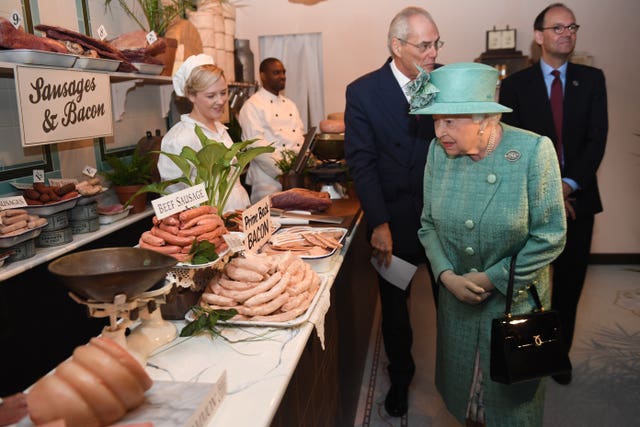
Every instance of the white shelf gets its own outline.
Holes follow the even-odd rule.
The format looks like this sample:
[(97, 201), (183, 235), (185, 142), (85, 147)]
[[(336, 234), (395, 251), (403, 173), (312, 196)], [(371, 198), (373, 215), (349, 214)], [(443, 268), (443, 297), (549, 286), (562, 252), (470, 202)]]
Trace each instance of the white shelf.
[(106, 225), (100, 225), (99, 229), (93, 232), (73, 235), (73, 240), (67, 244), (51, 247), (37, 247), (35, 256), (18, 261), (7, 263), (0, 268), (0, 283), (8, 279), (46, 262), (50, 261), (73, 250), (77, 249), (88, 243), (95, 241), (142, 219), (153, 215), (153, 209), (149, 206), (144, 212), (130, 215), (122, 220)]

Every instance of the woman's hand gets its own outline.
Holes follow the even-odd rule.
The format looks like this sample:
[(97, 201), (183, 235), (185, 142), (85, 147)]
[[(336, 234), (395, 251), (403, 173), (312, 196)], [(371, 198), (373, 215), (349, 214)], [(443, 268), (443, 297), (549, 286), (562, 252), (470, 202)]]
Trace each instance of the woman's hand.
[(440, 281), (456, 298), (463, 302), (470, 304), (478, 304), (487, 299), (490, 294), (482, 287), (478, 285), (468, 278), (464, 276), (457, 275), (452, 270), (445, 270), (440, 276)]
[(471, 272), (462, 275), (484, 289), (486, 292), (490, 292), (496, 289), (485, 272)]

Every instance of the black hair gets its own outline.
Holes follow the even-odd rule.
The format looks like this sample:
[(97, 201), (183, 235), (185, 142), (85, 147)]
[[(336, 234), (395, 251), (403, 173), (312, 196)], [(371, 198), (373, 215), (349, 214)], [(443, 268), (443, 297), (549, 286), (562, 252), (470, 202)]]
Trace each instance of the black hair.
[(259, 68), (259, 72), (262, 73), (267, 71), (268, 66), (276, 62), (282, 62), (278, 59), (273, 57), (271, 57), (264, 59), (260, 64)]

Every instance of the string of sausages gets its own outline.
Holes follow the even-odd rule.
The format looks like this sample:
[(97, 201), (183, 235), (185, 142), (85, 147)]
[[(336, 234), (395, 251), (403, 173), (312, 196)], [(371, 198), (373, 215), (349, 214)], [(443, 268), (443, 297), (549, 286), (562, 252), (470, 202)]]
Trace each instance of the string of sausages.
[(228, 232), (215, 207), (209, 206), (200, 206), (160, 219), (155, 216), (152, 219), (153, 225), (151, 229), (142, 233), (138, 243), (141, 248), (149, 249), (169, 255), (181, 262), (187, 262), (192, 258), (189, 253), (194, 242), (209, 241), (215, 246), (218, 255), (228, 248), (222, 236)]
[(291, 252), (278, 255), (259, 254), (235, 257), (227, 263), (220, 274), (212, 278), (201, 297), (200, 306), (210, 309), (235, 309), (239, 313), (231, 320), (242, 320), (276, 322), (289, 321), (305, 313), (320, 287), (320, 278), (310, 265)]

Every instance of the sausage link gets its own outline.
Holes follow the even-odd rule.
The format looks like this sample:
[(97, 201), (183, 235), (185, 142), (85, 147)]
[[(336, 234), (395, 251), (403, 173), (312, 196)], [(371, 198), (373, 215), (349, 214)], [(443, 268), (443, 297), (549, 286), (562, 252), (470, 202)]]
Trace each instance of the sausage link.
[(221, 226), (215, 223), (209, 223), (211, 224), (200, 225), (186, 229), (180, 229), (178, 235), (181, 236), (193, 236), (195, 237), (212, 231)]
[(191, 245), (196, 238), (193, 236), (177, 236), (159, 228), (155, 226), (150, 229), (152, 234), (165, 240), (166, 243), (172, 245), (176, 245), (181, 247)]
[(165, 240), (151, 233), (151, 231), (146, 231), (142, 233), (140, 240), (153, 246), (162, 246), (166, 244)]
[(181, 247), (173, 245), (157, 246), (150, 245), (142, 240), (139, 240), (139, 244), (140, 248), (154, 250), (154, 251), (170, 255), (179, 254)]
[(186, 222), (193, 218), (206, 214), (211, 213), (216, 210), (212, 206), (206, 205), (202, 206), (183, 211), (178, 214), (178, 217), (181, 222)]

